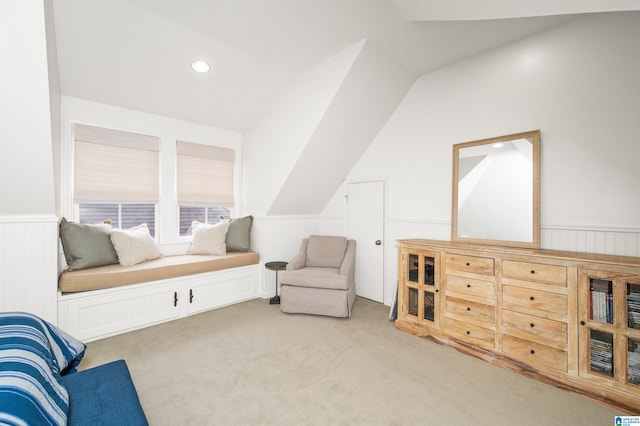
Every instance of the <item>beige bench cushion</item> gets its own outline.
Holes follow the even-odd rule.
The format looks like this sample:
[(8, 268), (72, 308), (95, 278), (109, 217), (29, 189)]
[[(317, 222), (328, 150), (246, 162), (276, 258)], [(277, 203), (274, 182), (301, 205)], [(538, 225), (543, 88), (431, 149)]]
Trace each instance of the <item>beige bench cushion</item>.
[(59, 290), (64, 293), (85, 291), (117, 287), (132, 284), (159, 280), (250, 265), (259, 263), (259, 255), (255, 252), (229, 252), (225, 255), (186, 255), (166, 256), (136, 265), (125, 267), (118, 264), (97, 267), (74, 271), (66, 271), (61, 274), (59, 281)]

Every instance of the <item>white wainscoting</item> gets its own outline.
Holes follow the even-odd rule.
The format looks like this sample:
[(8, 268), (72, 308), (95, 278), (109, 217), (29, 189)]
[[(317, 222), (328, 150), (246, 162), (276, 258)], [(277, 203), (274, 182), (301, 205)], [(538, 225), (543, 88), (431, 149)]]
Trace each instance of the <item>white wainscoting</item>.
[(57, 325), (58, 219), (54, 216), (19, 216), (15, 217), (0, 217), (0, 311), (25, 311), (35, 314), (52, 323)]
[[(573, 251), (636, 257), (640, 256), (640, 229), (608, 227), (587, 226), (541, 225), (541, 248), (545, 249)], [(421, 238), (441, 240), (450, 240), (451, 225), (449, 220), (427, 220), (423, 221), (402, 219), (392, 219), (387, 222), (387, 237), (394, 240), (409, 238)]]
[(557, 226), (543, 225), (541, 231), (541, 246), (546, 249), (562, 250), (638, 257), (640, 254), (640, 229), (607, 228), (603, 227), (587, 227)]

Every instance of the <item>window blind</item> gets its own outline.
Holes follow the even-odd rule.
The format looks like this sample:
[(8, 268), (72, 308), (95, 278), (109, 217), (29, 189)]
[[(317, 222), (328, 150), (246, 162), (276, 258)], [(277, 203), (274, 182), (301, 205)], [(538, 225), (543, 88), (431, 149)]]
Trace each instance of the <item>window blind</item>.
[(78, 203), (142, 203), (157, 204), (159, 200), (159, 153), (160, 141), (158, 137), (76, 124), (74, 128), (74, 201)]
[(190, 206), (210, 206), (233, 207), (234, 201), (234, 173), (235, 151), (231, 149), (187, 142), (177, 141), (177, 197), (179, 205)]

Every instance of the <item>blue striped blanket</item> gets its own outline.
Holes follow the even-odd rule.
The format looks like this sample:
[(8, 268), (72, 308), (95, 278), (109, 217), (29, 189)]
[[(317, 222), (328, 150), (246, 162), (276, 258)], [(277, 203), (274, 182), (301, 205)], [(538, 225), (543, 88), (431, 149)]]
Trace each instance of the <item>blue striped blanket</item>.
[(0, 425), (66, 425), (69, 406), (69, 395), (62, 383), (61, 377), (74, 371), (84, 355), (85, 345), (51, 324), (31, 314), (15, 312), (11, 313), (0, 313)]

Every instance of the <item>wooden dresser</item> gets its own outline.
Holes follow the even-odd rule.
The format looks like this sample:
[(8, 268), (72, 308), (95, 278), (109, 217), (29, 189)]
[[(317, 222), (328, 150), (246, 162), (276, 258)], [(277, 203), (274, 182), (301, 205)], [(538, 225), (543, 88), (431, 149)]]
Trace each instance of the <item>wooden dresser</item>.
[(497, 365), (517, 371), (530, 377), (586, 396), (633, 414), (640, 414), (640, 258), (545, 250), (513, 248), (433, 240), (410, 239), (399, 241), (398, 290), (398, 316), (396, 327), (401, 330), (438, 341)]

